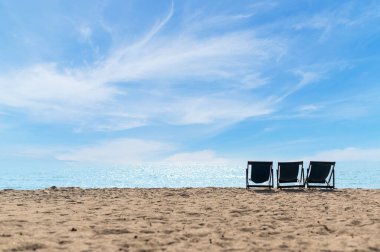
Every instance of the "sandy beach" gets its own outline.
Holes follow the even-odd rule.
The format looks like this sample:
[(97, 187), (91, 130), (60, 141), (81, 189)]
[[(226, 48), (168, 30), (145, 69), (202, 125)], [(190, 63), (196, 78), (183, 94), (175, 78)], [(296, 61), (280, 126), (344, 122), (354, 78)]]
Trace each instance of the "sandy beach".
[(380, 190), (342, 189), (329, 192), (317, 190), (263, 190), (249, 191), (239, 188), (124, 189), (51, 188), (44, 190), (32, 190), (28, 191), (8, 190), (0, 191), (0, 251), (7, 251), (237, 251), (380, 251)]

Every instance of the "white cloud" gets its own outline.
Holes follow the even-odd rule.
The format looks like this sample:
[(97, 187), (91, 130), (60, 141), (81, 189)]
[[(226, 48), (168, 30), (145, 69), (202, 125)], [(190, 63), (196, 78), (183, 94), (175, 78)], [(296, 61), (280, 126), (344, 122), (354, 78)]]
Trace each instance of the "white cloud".
[(92, 34), (92, 30), (89, 25), (83, 24), (78, 26), (78, 31), (81, 36), (81, 38), (85, 40), (89, 40), (91, 38)]
[(296, 70), (294, 73), (300, 77), (300, 80), (297, 86), (298, 86), (298, 88), (302, 87), (309, 84), (317, 81), (321, 78), (321, 74), (320, 72), (312, 71)]
[[(95, 70), (96, 78), (106, 81), (125, 81), (166, 79), (166, 81), (184, 79), (191, 77), (199, 77), (203, 79), (209, 78), (216, 79), (228, 79), (237, 82), (248, 75), (259, 75), (259, 70), (258, 66), (285, 53), (285, 49), (283, 45), (280, 41), (256, 38), (252, 32), (248, 31), (244, 31), (225, 34), (203, 39), (196, 39), (190, 36), (170, 37), (172, 38), (158, 40), (141, 48), (134, 45), (117, 50), (104, 62)], [(249, 72), (242, 72), (250, 69), (254, 69)], [(140, 45), (140, 41), (136, 44)]]
[(134, 45), (135, 48), (141, 47), (145, 45), (147, 43), (168, 23), (172, 16), (174, 12), (174, 4), (172, 0), (170, 8), (166, 16), (160, 21), (156, 23), (153, 27), (144, 37), (144, 38)]
[(269, 83), (270, 79), (271, 78), (266, 77), (262, 77), (260, 73), (255, 73), (251, 74), (245, 75), (240, 86), (241, 88), (246, 89), (255, 89), (260, 87)]
[(347, 147), (349, 148), (328, 150), (319, 152), (311, 156), (305, 157), (304, 160), (323, 160), (330, 161), (328, 160), (335, 161), (380, 161), (380, 149), (376, 148), (361, 148)]
[[(162, 164), (166, 163), (185, 164), (224, 164), (228, 162), (228, 160), (219, 156), (212, 150), (206, 150), (190, 152), (181, 152), (173, 154), (169, 154), (176, 151), (176, 147), (172, 144), (161, 142), (129, 138), (120, 138), (101, 142), (87, 146), (75, 148), (69, 151), (67, 150), (56, 150), (54, 154), (55, 158), (62, 161), (67, 161), (83, 163), (111, 164), (114, 165), (126, 165), (146, 163), (151, 163)], [(36, 153), (48, 153), (52, 154), (52, 152), (48, 150), (45, 151), (32, 149), (28, 151), (23, 151), (23, 153), (35, 154)]]
[(163, 162), (167, 162), (177, 164), (224, 164), (228, 162), (228, 160), (224, 158), (218, 157), (214, 151), (210, 150), (202, 150), (204, 151), (188, 152), (184, 152), (175, 154), (163, 160)]
[(235, 24), (246, 20), (254, 16), (256, 12), (250, 12), (242, 14), (217, 15), (215, 16), (202, 15), (200, 12), (196, 12), (188, 19), (184, 25), (184, 29), (187, 31), (194, 32), (194, 33), (203, 31), (206, 29), (216, 29), (220, 28)]
[(5, 150), (2, 150), (3, 155), (7, 157), (14, 157), (12, 156), (19, 157), (23, 157), (36, 159), (45, 158), (54, 158), (54, 154), (55, 155), (59, 152), (59, 148), (55, 147), (49, 148), (38, 146), (27, 146), (19, 147), (11, 146), (13, 147), (9, 147)]
[[(182, 124), (203, 123), (208, 124), (220, 120), (238, 121), (246, 118), (271, 113), (274, 105), (266, 101), (266, 97), (250, 98), (246, 96), (246, 89), (255, 89), (268, 83), (269, 79), (260, 75), (261, 68), (287, 52), (283, 42), (276, 39), (258, 38), (252, 30), (245, 30), (212, 35), (200, 38), (192, 34), (182, 33), (160, 36), (160, 32), (171, 19), (175, 10), (172, 4), (166, 16), (159, 22), (138, 41), (131, 45), (123, 45), (93, 65), (74, 69), (67, 68), (63, 69), (54, 64), (39, 64), (0, 75), (0, 105), (21, 109), (37, 119), (73, 123), (79, 131), (88, 129), (102, 131), (127, 129), (148, 124), (151, 120), (167, 123)], [(199, 90), (198, 94), (179, 93), (177, 88), (182, 88), (183, 82), (188, 86), (191, 79), (191, 90)], [(84, 37), (91, 37), (91, 29), (87, 25), (78, 29)], [(143, 95), (132, 93), (140, 85), (145, 85)], [(216, 86), (212, 92), (205, 82), (214, 81)]]
[(299, 112), (304, 113), (302, 114), (312, 113), (321, 109), (322, 107), (321, 105), (313, 104), (307, 104), (309, 105), (304, 105), (299, 107), (297, 110)]
[(317, 81), (321, 79), (323, 75), (323, 72), (319, 71), (310, 71), (312, 70), (307, 71), (299, 69), (293, 71), (293, 74), (299, 77), (299, 81), (292, 85), (281, 95), (276, 98), (275, 99), (276, 102), (280, 102), (304, 87)]
[(105, 140), (91, 143), (87, 145), (76, 146), (62, 145), (57, 145), (48, 147), (40, 145), (25, 145), (19, 146), (13, 145), (1, 150), (0, 156), (7, 157), (21, 157), (35, 159), (54, 159), (65, 162), (71, 162), (83, 164), (98, 164), (127, 166), (129, 165), (150, 164), (163, 165), (192, 164), (196, 165), (201, 164), (213, 164), (218, 165), (230, 162), (228, 159), (221, 157), (213, 150), (205, 150), (189, 152), (180, 152), (176, 144), (159, 141), (147, 140), (135, 138), (115, 138), (117, 139)]
[(278, 1), (275, 1), (266, 0), (262, 1), (256, 1), (249, 6), (249, 8), (257, 12), (259, 12), (261, 13), (265, 11), (271, 10), (279, 5)]
[(85, 147), (76, 148), (71, 151), (69, 151), (56, 155), (56, 159), (64, 161), (69, 161), (87, 163), (111, 164), (118, 165), (124, 165), (156, 161), (160, 159), (163, 154), (173, 149), (173, 147), (169, 144), (153, 141), (149, 141), (138, 139), (122, 138), (101, 142)]
[[(17, 71), (14, 71), (0, 76), (0, 105), (11, 108), (15, 108), (23, 112), (37, 120), (47, 122), (55, 122), (75, 125), (75, 128), (81, 127), (86, 129), (99, 130), (105, 130), (106, 128), (118, 130), (144, 125), (144, 120), (140, 117), (124, 113), (123, 116), (113, 114), (120, 111), (120, 106), (114, 102), (114, 97), (120, 95), (120, 91), (113, 87), (92, 78), (89, 73), (84, 71), (68, 70), (58, 70), (56, 65), (50, 64), (46, 65), (38, 65)], [(105, 122), (113, 127), (105, 125)]]
[(264, 102), (261, 104), (257, 102), (247, 100), (243, 100), (244, 96), (239, 99), (232, 99), (227, 96), (220, 98), (205, 98), (207, 97), (192, 99), (186, 99), (185, 101), (178, 103), (179, 107), (173, 107), (174, 111), (173, 112), (178, 115), (176, 122), (181, 124), (202, 123), (210, 123), (219, 120), (228, 120), (231, 122), (235, 122), (245, 118), (268, 114), (272, 112), (268, 105)]
[(196, 11), (186, 19), (183, 25), (186, 31), (195, 32), (203, 32), (208, 29), (215, 29), (224, 28), (238, 24), (246, 21), (258, 14), (261, 14), (270, 10), (276, 7), (277, 3), (273, 1), (255, 1), (255, 3), (245, 6), (243, 11), (237, 12), (230, 9), (222, 13), (215, 15), (210, 15), (209, 13), (205, 13), (202, 9)]
[(318, 29), (322, 30), (329, 31), (334, 27), (340, 25), (350, 25), (354, 22), (348, 18), (347, 17), (343, 17), (340, 13), (326, 12), (324, 13), (320, 13), (310, 18), (310, 17), (302, 22), (295, 24), (294, 24), (293, 28), (297, 30), (308, 28), (314, 29)]
[(82, 72), (70, 70), (60, 72), (55, 65), (38, 65), (17, 71), (13, 71), (0, 77), (0, 86), (2, 90), (0, 94), (0, 104), (12, 107), (25, 108), (33, 110), (43, 109), (51, 107), (52, 109), (60, 107), (74, 107), (80, 109), (89, 106), (98, 104), (108, 100), (119, 92), (113, 88), (88, 77)]
[(119, 118), (115, 118), (113, 122), (111, 118), (108, 122), (99, 122), (99, 120), (95, 123), (92, 125), (87, 123), (76, 127), (75, 131), (77, 133), (85, 132), (89, 130), (99, 132), (116, 131), (120, 131), (144, 126), (147, 124), (142, 120), (137, 119), (135, 120), (131, 120), (125, 119), (124, 121)]
[(292, 25), (292, 28), (296, 30), (311, 29), (320, 30), (321, 34), (319, 40), (322, 41), (326, 40), (330, 36), (335, 36), (337, 35), (335, 31), (339, 29), (349, 28), (350, 29), (355, 26), (357, 27), (380, 17), (379, 12), (380, 9), (378, 3), (372, 4), (368, 4), (360, 6), (356, 6), (355, 1), (343, 3), (340, 7), (335, 10), (331, 10), (327, 11), (319, 12), (314, 15), (300, 18), (297, 22)]

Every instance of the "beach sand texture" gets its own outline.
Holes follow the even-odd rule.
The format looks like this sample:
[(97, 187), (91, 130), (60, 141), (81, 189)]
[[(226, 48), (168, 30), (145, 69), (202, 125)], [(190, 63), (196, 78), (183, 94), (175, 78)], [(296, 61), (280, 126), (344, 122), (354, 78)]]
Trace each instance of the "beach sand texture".
[(189, 251), (380, 251), (380, 190), (344, 189), (329, 192), (318, 190), (263, 190), (249, 191), (239, 188), (124, 189), (105, 189), (53, 188), (52, 189), (27, 191), (7, 190), (0, 191), (0, 251)]

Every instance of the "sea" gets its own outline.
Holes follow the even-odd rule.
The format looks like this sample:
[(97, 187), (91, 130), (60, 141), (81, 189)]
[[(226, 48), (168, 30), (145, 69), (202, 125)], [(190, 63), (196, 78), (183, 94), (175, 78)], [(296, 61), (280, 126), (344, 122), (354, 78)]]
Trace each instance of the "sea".
[[(119, 166), (107, 166), (89, 165), (85, 166), (76, 164), (57, 166), (38, 165), (34, 166), (13, 167), (9, 165), (5, 167), (0, 167), (0, 189), (21, 189), (25, 190), (49, 188), (53, 186), (60, 187), (105, 188), (160, 188), (167, 187), (171, 188), (188, 187), (245, 187), (245, 174), (246, 164), (215, 165), (192, 164), (190, 165), (172, 164), (150, 164)], [(357, 188), (380, 189), (380, 163), (372, 162), (363, 163), (359, 162), (353, 163), (340, 163), (338, 162), (335, 169), (336, 175), (336, 188)]]

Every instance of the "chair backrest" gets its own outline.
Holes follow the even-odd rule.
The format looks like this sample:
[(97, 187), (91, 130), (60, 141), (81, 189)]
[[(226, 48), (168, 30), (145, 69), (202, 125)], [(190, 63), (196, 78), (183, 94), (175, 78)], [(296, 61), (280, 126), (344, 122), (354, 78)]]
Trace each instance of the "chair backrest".
[(269, 161), (248, 161), (248, 167), (251, 167), (250, 180), (251, 180), (255, 183), (262, 183), (268, 181), (270, 178), (272, 171), (273, 162)]
[(335, 162), (312, 161), (310, 161), (310, 162), (309, 169), (309, 173), (307, 179), (308, 183), (325, 183), (328, 177), (334, 168)]
[(286, 181), (291, 182), (296, 182), (300, 171), (303, 167), (303, 161), (299, 161), (295, 162), (278, 162), (278, 169), (279, 175), (278, 173), (279, 179), (280, 180), (286, 182)]

